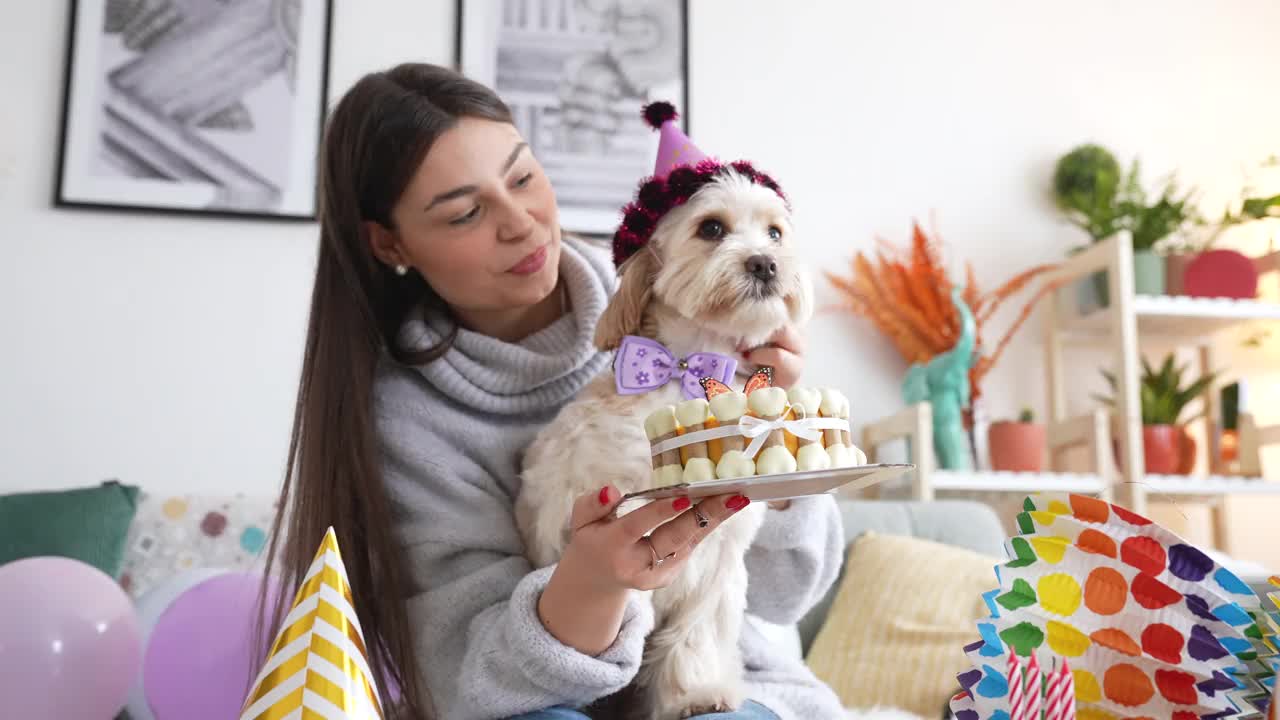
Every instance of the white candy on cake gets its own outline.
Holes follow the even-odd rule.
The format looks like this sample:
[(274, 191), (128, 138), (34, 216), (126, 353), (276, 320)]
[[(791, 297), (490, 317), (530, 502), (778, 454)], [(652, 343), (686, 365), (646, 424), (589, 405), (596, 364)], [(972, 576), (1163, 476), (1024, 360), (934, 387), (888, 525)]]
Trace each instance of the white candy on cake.
[(843, 393), (830, 388), (795, 387), (788, 391), (771, 385), (771, 372), (761, 370), (738, 392), (709, 377), (702, 381), (708, 399), (696, 398), (658, 409), (645, 420), (645, 429), (653, 450), (653, 482), (658, 486), (762, 475), (788, 474), (800, 471), (815, 471), (866, 464), (865, 455), (851, 443), (852, 434), (848, 427), (849, 401)]
[[(678, 449), (672, 449), (653, 456), (653, 466), (652, 479), (656, 487), (681, 483), (683, 476), (683, 470)], [(668, 406), (655, 411), (644, 422), (646, 433), (652, 445), (675, 438), (679, 427), (673, 406)]]
[[(795, 455), (799, 471), (822, 470), (832, 468), (832, 459), (825, 450), (822, 437), (814, 439), (798, 438), (798, 448)], [(802, 410), (805, 417), (820, 417), (821, 393), (818, 389), (796, 387), (791, 389), (788, 395), (792, 408)], [(839, 433), (839, 430), (827, 432)]]
[[(756, 460), (756, 470), (758, 475), (769, 475), (795, 472), (797, 468), (796, 458), (787, 448), (783, 430), (779, 428), (769, 432)], [(774, 387), (757, 389), (747, 397), (749, 408), (754, 416), (767, 421), (779, 420), (788, 410), (788, 397), (785, 389)]]
[[(833, 467), (844, 467), (865, 464), (865, 454), (853, 444), (851, 430), (847, 428), (840, 430), (826, 429), (824, 433), (825, 448)], [(850, 404), (848, 399), (841, 391), (831, 388), (821, 388), (820, 393), (822, 398), (819, 409), (820, 416), (848, 420), (850, 413)]]
[[(756, 474), (755, 462), (743, 452), (746, 446), (746, 440), (740, 435), (730, 435), (719, 440), (721, 452), (716, 468), (716, 476), (721, 479), (752, 476)], [(748, 410), (748, 400), (744, 392), (729, 391), (712, 397), (710, 401), (710, 410), (717, 425), (726, 426), (737, 424), (742, 416), (746, 415)]]
[[(716, 479), (716, 465), (709, 459), (707, 442), (695, 442), (681, 448), (683, 463), (683, 482), (692, 483)], [(675, 416), (684, 432), (695, 432), (705, 429), (705, 424), (709, 417), (709, 402), (699, 397), (682, 402), (675, 406)]]

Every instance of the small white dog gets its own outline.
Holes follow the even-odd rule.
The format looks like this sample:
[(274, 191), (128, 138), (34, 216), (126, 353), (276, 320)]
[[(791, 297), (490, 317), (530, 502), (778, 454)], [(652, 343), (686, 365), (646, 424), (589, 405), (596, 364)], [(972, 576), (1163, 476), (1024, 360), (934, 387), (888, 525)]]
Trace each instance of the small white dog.
[[(615, 348), (626, 334), (655, 339), (680, 358), (699, 351), (735, 356), (743, 349), (760, 345), (786, 324), (804, 325), (812, 314), (812, 286), (795, 256), (789, 207), (770, 180), (741, 163), (702, 173), (702, 184), (660, 216), (645, 243), (621, 265), (621, 286), (600, 321), (595, 342), (602, 348)], [(693, 714), (737, 709), (745, 699), (738, 641), (746, 607), (747, 575), (744, 556), (764, 518), (765, 503), (753, 503), (717, 528), (697, 546), (673, 584), (652, 593), (657, 625), (649, 638), (637, 683), (646, 718), (672, 720)], [(596, 379), (541, 432), (526, 454), (522, 490), (516, 504), (516, 517), (531, 560), (538, 567), (555, 563), (566, 543), (574, 498), (611, 482), (624, 493), (648, 489), (651, 475), (650, 446), (642, 421), (653, 411), (682, 400), (679, 381), (640, 395), (619, 395), (611, 372)], [(692, 178), (672, 175), (672, 185)]]

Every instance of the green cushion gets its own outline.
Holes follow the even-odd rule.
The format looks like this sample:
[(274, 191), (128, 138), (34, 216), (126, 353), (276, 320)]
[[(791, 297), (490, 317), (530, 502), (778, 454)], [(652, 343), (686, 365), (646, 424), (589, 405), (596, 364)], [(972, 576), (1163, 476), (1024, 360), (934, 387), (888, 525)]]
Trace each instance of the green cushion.
[(119, 576), (128, 531), (136, 511), (139, 488), (114, 481), (109, 481), (97, 486), (63, 490), (0, 495), (0, 565), (23, 558), (38, 556), (61, 556), (83, 561), (115, 578)]

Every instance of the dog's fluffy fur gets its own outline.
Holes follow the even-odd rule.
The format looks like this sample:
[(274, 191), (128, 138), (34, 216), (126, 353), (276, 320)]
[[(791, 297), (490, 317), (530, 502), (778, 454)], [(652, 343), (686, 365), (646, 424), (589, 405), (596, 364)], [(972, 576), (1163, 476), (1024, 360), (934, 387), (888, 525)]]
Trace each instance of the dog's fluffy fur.
[[(704, 350), (736, 356), (741, 349), (758, 346), (786, 324), (804, 325), (812, 313), (812, 282), (795, 257), (789, 208), (776, 193), (729, 170), (661, 218), (648, 245), (623, 264), (620, 287), (597, 327), (596, 342), (601, 348), (614, 349), (625, 334), (655, 338), (678, 356)], [(672, 585), (652, 592), (657, 626), (648, 639), (637, 685), (642, 717), (669, 720), (696, 713), (737, 709), (745, 699), (738, 639), (745, 612), (747, 581), (744, 556), (764, 518), (765, 505), (754, 503), (721, 525), (697, 546)], [(679, 384), (673, 381), (660, 390), (633, 396), (618, 395), (610, 371), (595, 380), (538, 435), (525, 457), (522, 491), (516, 503), (516, 517), (531, 561), (540, 568), (556, 561), (568, 539), (569, 518), (575, 497), (611, 483), (624, 493), (645, 489), (650, 485), (651, 462), (642, 420), (655, 409), (681, 401)], [(770, 284), (754, 277), (747, 268), (748, 257), (767, 254), (777, 262), (777, 275)], [(718, 220), (727, 231), (720, 241), (700, 238), (699, 227), (707, 220)], [(781, 229), (781, 239), (770, 238), (770, 227)]]

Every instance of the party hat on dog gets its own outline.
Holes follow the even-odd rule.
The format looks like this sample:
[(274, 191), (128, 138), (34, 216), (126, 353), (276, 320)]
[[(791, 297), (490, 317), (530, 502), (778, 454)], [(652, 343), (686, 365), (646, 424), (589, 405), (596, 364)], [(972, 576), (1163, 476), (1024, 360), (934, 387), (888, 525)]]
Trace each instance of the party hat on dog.
[(615, 264), (619, 266), (647, 244), (653, 232), (666, 213), (689, 200), (698, 190), (717, 179), (733, 173), (773, 191), (785, 200), (782, 190), (770, 176), (756, 169), (745, 160), (723, 163), (707, 155), (692, 142), (677, 123), (678, 115), (673, 105), (663, 100), (644, 106), (643, 116), (647, 123), (660, 133), (659, 144), (653, 175), (642, 180), (634, 200), (623, 208), (623, 219), (613, 238), (613, 253)]
[(644, 118), (649, 125), (659, 132), (659, 143), (653, 176), (654, 179), (664, 179), (676, 168), (682, 166), (695, 166), (707, 157), (688, 137), (677, 123), (679, 116), (674, 106), (669, 103), (659, 101), (644, 107)]

